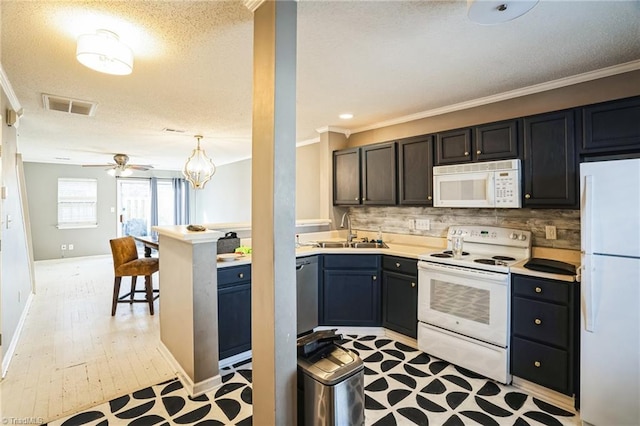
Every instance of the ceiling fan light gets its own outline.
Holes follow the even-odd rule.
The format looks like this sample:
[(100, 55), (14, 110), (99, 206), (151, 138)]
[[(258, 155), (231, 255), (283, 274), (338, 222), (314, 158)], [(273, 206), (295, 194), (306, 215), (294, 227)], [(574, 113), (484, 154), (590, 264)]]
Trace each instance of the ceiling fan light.
[(133, 171), (125, 166), (123, 166), (120, 172), (120, 176), (127, 177), (127, 176), (131, 176), (133, 173)]
[(130, 48), (119, 40), (118, 35), (109, 30), (97, 30), (95, 34), (85, 34), (78, 37), (77, 44), (76, 57), (79, 62), (89, 68), (99, 72), (115, 75), (127, 75), (132, 72), (133, 64), (133, 54)]
[(193, 150), (191, 155), (186, 162), (183, 169), (183, 174), (185, 177), (191, 184), (194, 189), (202, 189), (215, 173), (216, 168), (213, 162), (206, 154), (204, 150), (200, 148), (200, 140), (203, 136), (197, 135), (197, 147)]
[(115, 177), (116, 173), (116, 168), (112, 168), (107, 170), (107, 174), (109, 174), (111, 176)]

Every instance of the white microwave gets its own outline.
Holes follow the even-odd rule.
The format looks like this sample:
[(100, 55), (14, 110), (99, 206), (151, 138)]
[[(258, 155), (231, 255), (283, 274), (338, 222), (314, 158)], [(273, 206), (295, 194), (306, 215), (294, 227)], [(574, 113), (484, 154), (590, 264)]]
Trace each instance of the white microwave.
[(433, 167), (434, 200), (434, 207), (496, 208), (521, 208), (520, 159), (507, 160), (439, 166)]

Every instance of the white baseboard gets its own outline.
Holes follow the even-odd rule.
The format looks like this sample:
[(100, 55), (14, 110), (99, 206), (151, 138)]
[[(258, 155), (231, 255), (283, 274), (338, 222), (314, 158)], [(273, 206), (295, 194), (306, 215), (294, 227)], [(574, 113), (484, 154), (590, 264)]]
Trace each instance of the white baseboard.
[(159, 341), (159, 350), (162, 355), (174, 370), (179, 379), (191, 397), (196, 397), (216, 389), (222, 384), (222, 380), (220, 374), (214, 376), (205, 380), (196, 383), (191, 378), (184, 370), (182, 367), (162, 341)]
[(574, 406), (574, 398), (560, 393), (528, 381), (519, 377), (513, 376), (512, 379), (512, 385), (539, 399), (566, 410), (575, 414), (578, 414)]
[(28, 312), (34, 296), (33, 293), (30, 293), (26, 302), (25, 307), (22, 313), (18, 322), (17, 326), (10, 343), (4, 356), (2, 360), (2, 369), (1, 378), (5, 377), (9, 367), (9, 365), (15, 352), (19, 339), (25, 323)]
[(219, 361), (219, 369), (229, 367), (239, 362), (244, 361), (252, 357), (252, 352), (253, 351), (249, 350), (239, 354), (229, 357)]
[(394, 340), (413, 348), (418, 349), (417, 340), (394, 331), (387, 329), (383, 329), (386, 337), (388, 337)]
[(313, 329), (316, 331), (337, 329), (336, 333), (340, 334), (353, 335), (368, 335), (385, 336), (385, 329), (381, 327), (368, 327), (346, 326), (319, 326)]

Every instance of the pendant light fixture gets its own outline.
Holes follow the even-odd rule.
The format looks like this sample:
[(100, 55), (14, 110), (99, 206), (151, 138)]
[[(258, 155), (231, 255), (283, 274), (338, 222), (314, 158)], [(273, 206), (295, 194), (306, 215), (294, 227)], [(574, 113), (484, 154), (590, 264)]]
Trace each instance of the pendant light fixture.
[(76, 57), (79, 62), (89, 68), (99, 72), (115, 75), (127, 75), (132, 72), (133, 64), (133, 54), (130, 48), (119, 40), (118, 35), (111, 31), (100, 29), (93, 34), (85, 34), (78, 37), (77, 44)]
[(202, 189), (215, 173), (216, 168), (212, 160), (206, 156), (205, 151), (200, 148), (200, 140), (204, 137), (200, 135), (195, 135), (197, 142), (197, 147), (193, 150), (191, 155), (187, 160), (183, 169), (183, 174), (185, 177), (191, 184), (194, 189)]

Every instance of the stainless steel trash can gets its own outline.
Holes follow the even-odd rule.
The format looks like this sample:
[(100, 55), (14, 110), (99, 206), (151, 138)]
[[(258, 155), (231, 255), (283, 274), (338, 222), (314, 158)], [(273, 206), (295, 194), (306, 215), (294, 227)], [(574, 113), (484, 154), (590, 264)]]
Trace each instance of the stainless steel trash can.
[(299, 426), (302, 419), (305, 426), (326, 426), (331, 425), (342, 426), (346, 425), (355, 426), (364, 425), (364, 369), (363, 362), (357, 354), (330, 342), (330, 343), (320, 347), (308, 356), (298, 355), (298, 394)]

